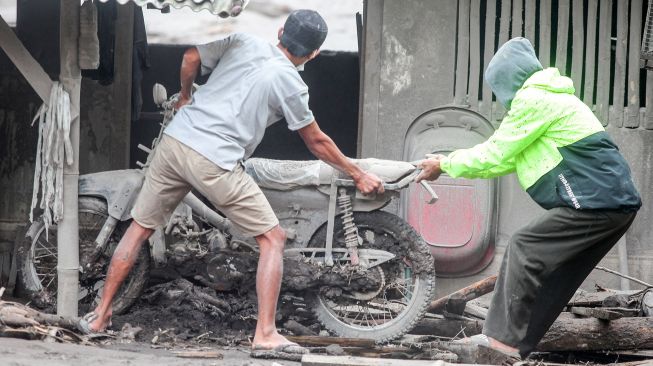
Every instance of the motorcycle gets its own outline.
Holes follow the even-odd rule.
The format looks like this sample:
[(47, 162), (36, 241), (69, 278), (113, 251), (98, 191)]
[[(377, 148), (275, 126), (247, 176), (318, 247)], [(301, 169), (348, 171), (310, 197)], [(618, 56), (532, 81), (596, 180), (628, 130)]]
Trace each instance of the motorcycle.
[[(363, 169), (375, 173), (384, 181), (385, 193), (366, 196), (357, 191), (353, 181), (328, 165), (318, 161), (282, 161), (253, 158), (244, 163), (245, 169), (262, 189), (287, 234), (283, 291), (301, 297), (326, 329), (340, 336), (366, 338), (382, 342), (402, 336), (421, 319), (434, 295), (435, 287), (434, 262), (427, 245), (415, 230), (401, 218), (382, 209), (410, 185), (419, 172), (415, 165), (405, 162), (370, 159), (355, 160)], [(254, 241), (239, 234), (225, 217), (205, 203), (191, 191), (178, 206), (166, 226), (154, 232), (147, 245), (143, 245), (135, 265), (114, 299), (113, 310), (116, 315), (125, 312), (142, 293), (153, 268), (173, 268), (183, 277), (220, 291), (240, 290), (252, 284), (258, 251)], [(149, 154), (145, 163), (138, 163), (141, 169), (118, 170), (82, 175), (79, 180), (80, 312), (89, 311), (97, 304), (112, 254), (131, 220), (130, 211), (140, 190), (144, 176), (165, 128), (172, 118), (177, 95), (168, 98), (164, 87), (158, 84), (154, 88), (154, 101), (163, 108), (163, 123), (151, 147), (138, 146)], [(57, 227), (52, 225), (46, 234), (44, 222), (40, 219), (32, 223), (19, 247), (19, 281), (24, 292), (37, 307), (53, 306), (56, 297)], [(428, 184), (422, 184), (431, 204), (438, 198)]]

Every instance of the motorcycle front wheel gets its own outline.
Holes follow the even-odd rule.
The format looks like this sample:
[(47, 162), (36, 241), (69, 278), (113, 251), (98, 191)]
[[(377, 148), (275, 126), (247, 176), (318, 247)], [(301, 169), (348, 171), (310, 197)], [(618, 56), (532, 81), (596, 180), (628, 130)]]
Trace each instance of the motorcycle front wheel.
[[(99, 258), (89, 265), (91, 253), (95, 247), (95, 241), (108, 216), (107, 205), (104, 200), (94, 197), (79, 197), (79, 259), (81, 269), (79, 274), (80, 290), (78, 295), (80, 315), (93, 310), (99, 301), (111, 257), (121, 238), (130, 222), (119, 222), (110, 237), (105, 250), (100, 254)], [(19, 275), (19, 289), (22, 296), (27, 297), (35, 307), (51, 311), (56, 310), (57, 280), (57, 225), (50, 226), (47, 234), (42, 217), (32, 223), (18, 251)], [(115, 296), (112, 307), (114, 315), (124, 313), (140, 296), (148, 279), (150, 262), (149, 245), (144, 242), (134, 266)]]
[[(381, 343), (398, 338), (410, 331), (424, 315), (435, 294), (435, 275), (434, 262), (427, 244), (411, 226), (398, 216), (382, 211), (353, 213), (359, 236), (363, 241), (359, 249), (380, 249), (394, 254), (396, 258), (367, 270), (384, 279), (379, 288), (365, 293), (340, 293), (326, 286), (319, 291), (306, 296), (306, 300), (318, 319), (326, 329), (342, 337), (362, 338), (371, 339)], [(334, 247), (344, 247), (344, 232), (341, 219), (337, 217), (334, 232)], [(314, 235), (310, 242), (310, 247), (324, 247), (326, 240), (326, 225), (323, 225)]]

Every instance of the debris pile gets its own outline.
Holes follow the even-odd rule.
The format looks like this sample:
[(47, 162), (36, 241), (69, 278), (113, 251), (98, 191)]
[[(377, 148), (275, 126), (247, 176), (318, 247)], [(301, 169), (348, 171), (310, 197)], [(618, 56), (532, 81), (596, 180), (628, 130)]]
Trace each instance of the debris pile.
[(176, 280), (150, 287), (133, 307), (126, 314), (113, 316), (114, 326), (120, 326), (125, 323), (137, 324), (143, 327), (140, 340), (149, 342), (156, 347), (170, 347), (180, 344), (194, 343), (201, 344), (209, 343), (220, 346), (228, 346), (246, 343), (255, 326), (257, 310), (255, 293), (247, 292), (241, 294), (233, 292), (217, 292), (210, 288), (196, 285), (185, 279)]
[[(101, 342), (142, 342), (147, 347), (168, 349), (180, 353), (179, 357), (197, 357), (220, 358), (215, 348), (249, 347), (256, 322), (256, 296), (252, 290), (222, 292), (179, 278), (172, 281), (151, 286), (127, 314), (113, 316), (113, 329), (122, 329), (102, 336), (82, 336), (75, 330), (77, 321), (39, 312), (18, 303), (0, 301), (0, 335), (32, 339), (89, 344)], [(420, 360), (439, 360), (439, 365), (456, 364), (516, 364), (514, 360), (483, 347), (451, 342), (481, 332), (487, 309), (479, 297), (492, 291), (495, 277), (491, 277), (432, 302), (429, 313), (410, 334), (388, 344), (379, 344), (367, 339), (335, 337), (324, 329), (307, 308), (301, 297), (286, 293), (280, 299), (277, 322), (289, 339), (310, 348), (312, 356), (304, 360), (306, 365), (324, 365), (336, 363), (340, 365), (367, 365), (370, 359), (384, 358), (392, 366), (395, 359), (408, 364)], [(601, 364), (625, 362), (635, 366), (653, 358), (653, 289), (634, 291), (619, 291), (599, 288), (594, 292), (578, 292), (548, 332), (529, 362), (519, 365), (545, 365), (549, 362), (564, 363)]]

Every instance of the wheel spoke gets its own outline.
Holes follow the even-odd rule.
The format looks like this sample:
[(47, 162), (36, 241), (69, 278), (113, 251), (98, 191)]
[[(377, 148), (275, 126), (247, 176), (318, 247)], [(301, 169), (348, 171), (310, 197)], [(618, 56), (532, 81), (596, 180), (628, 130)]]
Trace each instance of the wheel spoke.
[(39, 246), (41, 247), (37, 247), (36, 246), (35, 251), (43, 250), (46, 251), (52, 256), (56, 258), (57, 257), (57, 253), (50, 250), (51, 249), (43, 245)]

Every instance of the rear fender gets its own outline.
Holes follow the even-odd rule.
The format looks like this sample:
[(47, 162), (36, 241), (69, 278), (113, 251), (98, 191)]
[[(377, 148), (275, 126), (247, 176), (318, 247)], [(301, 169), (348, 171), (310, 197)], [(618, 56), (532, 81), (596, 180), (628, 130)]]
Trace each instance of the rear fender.
[(109, 215), (121, 221), (125, 221), (131, 219), (130, 211), (142, 186), (144, 175), (143, 171), (139, 169), (131, 169), (127, 170), (118, 170), (95, 173), (83, 175), (79, 177), (79, 196), (92, 196), (104, 198), (107, 203), (108, 211)]

